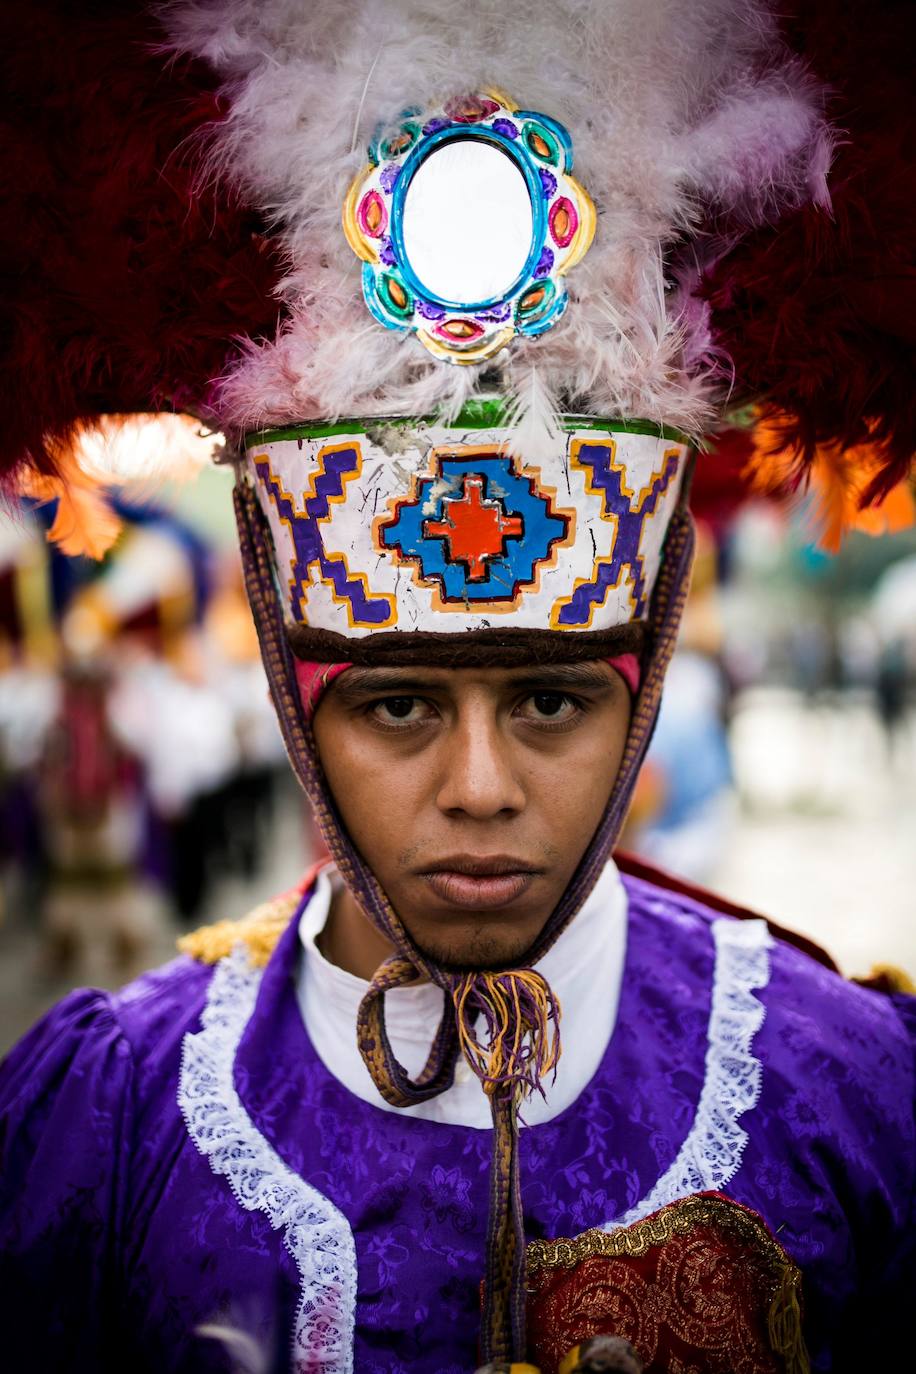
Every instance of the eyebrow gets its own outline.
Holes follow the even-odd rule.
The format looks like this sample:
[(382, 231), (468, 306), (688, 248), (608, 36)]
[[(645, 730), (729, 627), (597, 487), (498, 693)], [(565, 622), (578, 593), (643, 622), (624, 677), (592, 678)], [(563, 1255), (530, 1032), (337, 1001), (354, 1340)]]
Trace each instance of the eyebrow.
[[(584, 661), (577, 663), (543, 665), (518, 670), (502, 685), (521, 691), (600, 691), (615, 690), (616, 674), (609, 675), (596, 663)], [(409, 672), (401, 669), (367, 668), (353, 667), (337, 678), (333, 686), (339, 698), (350, 701), (372, 695), (418, 695), (447, 687), (449, 683), (439, 679), (431, 681), (414, 671)]]

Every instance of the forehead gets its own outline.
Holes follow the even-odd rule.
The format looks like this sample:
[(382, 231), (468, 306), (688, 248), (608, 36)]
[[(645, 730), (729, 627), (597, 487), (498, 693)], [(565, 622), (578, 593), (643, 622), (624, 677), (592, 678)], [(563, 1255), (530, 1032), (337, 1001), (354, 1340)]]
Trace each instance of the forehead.
[(601, 658), (572, 663), (530, 664), (504, 668), (489, 666), (452, 667), (411, 665), (403, 667), (354, 667), (341, 674), (329, 689), (343, 696), (426, 689), (444, 691), (458, 695), (469, 692), (499, 693), (520, 688), (535, 687), (556, 690), (594, 690), (613, 685), (616, 675), (610, 665)]

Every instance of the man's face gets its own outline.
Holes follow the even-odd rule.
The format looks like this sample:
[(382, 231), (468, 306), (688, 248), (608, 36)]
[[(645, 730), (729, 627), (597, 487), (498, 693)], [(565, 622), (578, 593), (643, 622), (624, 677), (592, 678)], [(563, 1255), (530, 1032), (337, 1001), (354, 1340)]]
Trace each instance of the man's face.
[(584, 663), (513, 669), (351, 668), (334, 681), (320, 703), (313, 722), (322, 765), (347, 830), (416, 944), (439, 963), (465, 968), (507, 965), (524, 955), (557, 905), (601, 819), (619, 768), (630, 720), (631, 696), (619, 675), (602, 660)]

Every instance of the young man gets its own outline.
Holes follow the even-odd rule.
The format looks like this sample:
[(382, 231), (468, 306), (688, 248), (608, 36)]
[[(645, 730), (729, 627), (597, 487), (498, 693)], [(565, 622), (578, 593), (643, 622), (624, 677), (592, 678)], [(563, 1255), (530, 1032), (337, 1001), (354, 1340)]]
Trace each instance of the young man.
[[(806, 1371), (891, 1361), (913, 1268), (912, 1001), (848, 985), (816, 953), (663, 882), (619, 872), (610, 855), (653, 725), (690, 573), (689, 437), (722, 396), (710, 312), (695, 288), (753, 225), (771, 262), (778, 212), (825, 201), (830, 147), (819, 84), (783, 43), (769, 9), (750, 0), (701, 0), (647, 17), (644, 4), (535, 6), (526, 20), (488, 3), (473, 17), (447, 5), (405, 2), (305, 15), (282, 0), (179, 3), (158, 10), (126, 85), (118, 62), (79, 32), (91, 93), (128, 90), (156, 134), (156, 212), (115, 226), (114, 241), (163, 248), (161, 201), (177, 183), (188, 199), (172, 230), (200, 272), (184, 381), (123, 393), (188, 397), (218, 416), (237, 444), (235, 501), (247, 587), (290, 760), (313, 803), (333, 864), (248, 919), (199, 931), (176, 962), (117, 993), (75, 992), (10, 1055), (0, 1079), (4, 1131), (3, 1296), (15, 1362), (45, 1369), (560, 1370)], [(212, 156), (233, 190), (214, 221), (235, 246), (221, 277), (194, 235), (201, 198), (214, 194), (162, 107), (161, 46), (179, 56), (170, 78), (220, 90)], [(283, 259), (286, 312), (276, 338), (249, 342), (220, 381), (201, 340), (231, 332), (207, 312), (239, 298), (241, 267), (272, 259), (238, 206), (269, 211)], [(40, 421), (19, 417), (33, 451), (100, 403), (84, 379)], [(92, 376), (124, 376), (123, 334), (115, 329)], [(163, 376), (182, 353), (165, 310)], [(752, 253), (720, 315), (761, 270)], [(370, 132), (369, 164), (354, 152), (353, 124)], [(844, 443), (877, 419), (845, 416)], [(74, 36), (66, 7), (53, 7), (57, 35)], [(126, 351), (149, 360), (146, 336)]]

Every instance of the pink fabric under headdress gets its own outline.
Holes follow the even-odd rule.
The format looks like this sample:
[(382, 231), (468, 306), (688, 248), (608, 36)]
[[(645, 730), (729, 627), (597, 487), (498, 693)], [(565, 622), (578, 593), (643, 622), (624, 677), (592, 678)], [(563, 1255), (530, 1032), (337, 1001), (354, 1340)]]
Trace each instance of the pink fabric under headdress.
[[(324, 663), (295, 659), (295, 669), (298, 686), (303, 707), (309, 717), (313, 714), (324, 692), (335, 678), (352, 666), (350, 663)], [(640, 681), (640, 668), (638, 655), (627, 653), (606, 660), (610, 665), (624, 680), (633, 697), (637, 694)]]

